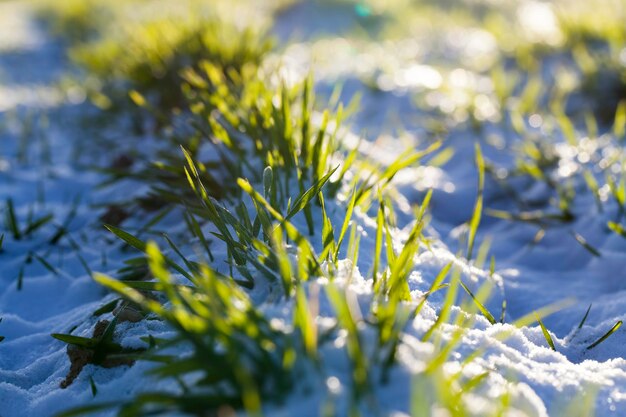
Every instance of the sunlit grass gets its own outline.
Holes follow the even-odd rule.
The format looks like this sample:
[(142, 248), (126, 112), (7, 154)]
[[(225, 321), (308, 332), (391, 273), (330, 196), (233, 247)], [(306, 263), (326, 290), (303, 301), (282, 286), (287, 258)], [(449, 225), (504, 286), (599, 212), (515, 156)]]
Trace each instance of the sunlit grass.
[[(421, 200), (405, 238), (398, 242), (392, 198), (395, 177), (404, 169), (440, 158), (445, 169), (452, 148), (442, 148), (446, 139), (429, 141), (420, 149), (409, 149), (391, 163), (381, 164), (345, 147), (342, 140), (344, 107), (322, 104), (315, 94), (313, 76), (294, 83), (279, 78), (279, 68), (263, 65), (273, 43), (262, 31), (209, 17), (168, 15), (125, 20), (120, 4), (70, 2), (58, 7), (52, 21), (72, 41), (71, 57), (102, 84), (94, 98), (97, 104), (129, 109), (156, 124), (155, 134), (168, 146), (156, 159), (150, 154), (140, 168), (107, 169), (112, 181), (136, 180), (152, 187), (149, 195), (130, 201), (133, 206), (160, 210), (142, 230), (134, 231), (110, 224), (105, 227), (140, 255), (117, 272), (117, 279), (96, 273), (95, 280), (141, 311), (141, 316), (161, 319), (177, 332), (173, 339), (157, 341), (146, 334), (146, 354), (132, 353), (132, 359), (155, 361), (152, 376), (173, 380), (181, 393), (159, 392), (139, 394), (132, 402), (104, 404), (131, 416), (151, 412), (201, 413), (223, 407), (258, 414), (264, 406), (281, 404), (297, 388), (301, 372), (314, 374), (317, 382), (325, 380), (320, 349), (340, 334), (350, 366), (349, 396), (352, 413), (375, 402), (376, 386), (389, 382), (408, 325), (419, 316), (433, 292), (446, 292), (435, 320), (420, 338), (436, 347), (415, 378), (412, 411), (417, 416), (441, 407), (454, 416), (472, 415), (464, 399), (490, 375), (487, 371), (469, 379), (447, 373), (444, 366), (473, 324), (473, 314), (481, 314), (493, 326), (498, 320), (485, 306), (491, 287), (487, 284), (474, 293), (465, 282), (458, 265), (446, 264), (420, 299), (414, 300), (408, 281), (421, 251), (429, 250), (426, 229), (430, 192)], [(464, 263), (482, 265), (489, 249), (475, 251), (483, 215), (539, 225), (538, 241), (548, 228), (569, 225), (577, 218), (576, 197), (582, 193), (592, 194), (600, 209), (613, 202), (619, 207), (619, 217), (607, 223), (611, 231), (626, 237), (622, 222), (626, 204), (624, 177), (612, 170), (622, 159), (605, 155), (616, 146), (613, 140), (599, 141), (599, 131), (610, 129), (614, 139), (624, 138), (626, 102), (611, 103), (609, 118), (599, 102), (596, 78), (610, 71), (624, 86), (615, 52), (625, 39), (613, 17), (605, 28), (560, 5), (538, 5), (553, 28), (526, 28), (520, 2), (496, 8), (460, 1), (411, 5), (404, 1), (384, 2), (348, 2), (361, 19), (375, 18), (378, 25), (404, 23), (388, 31), (389, 38), (422, 37), (414, 23), (444, 16), (449, 25), (438, 30), (474, 30), (493, 42), (494, 50), (484, 56), (464, 57), (466, 70), (442, 65), (429, 73), (436, 82), (424, 87), (439, 92), (425, 107), (442, 118), (443, 132), (471, 128), (480, 138), (474, 150), (478, 184), (473, 213), (467, 221), (468, 237)], [(504, 171), (483, 156), (482, 127), (490, 124), (520, 140), (512, 152), (516, 162), (512, 170)], [(372, 257), (370, 311), (361, 311), (341, 272), (345, 255), (355, 269), (360, 255)], [(270, 288), (270, 300), (290, 303), (290, 316), (283, 327), (276, 325), (247, 292), (262, 282)], [(171, 212), (187, 226), (184, 238), (163, 236), (164, 250), (140, 235)], [(9, 200), (5, 207), (6, 234), (16, 240), (25, 239), (52, 220), (44, 215), (20, 224)], [(97, 352), (99, 365), (105, 355), (126, 353), (112, 339), (112, 331), (97, 340), (57, 334), (56, 339)], [(542, 76), (542, 59), (568, 51), (566, 65), (575, 78), (551, 86)], [(486, 209), (485, 180), (492, 179), (515, 196), (515, 210)], [(360, 253), (357, 213), (375, 213), (374, 245), (372, 254)], [(547, 201), (529, 201), (509, 183), (522, 176), (549, 189)], [(320, 284), (335, 314), (333, 328), (325, 329), (316, 321)], [(584, 126), (564, 104), (568, 98), (587, 94), (591, 97), (584, 110)], [(549, 308), (515, 322), (520, 326), (538, 323), (550, 349), (557, 348), (542, 320)], [(594, 257), (602, 253), (573, 229), (571, 237)], [(621, 320), (586, 349), (595, 348), (621, 327)], [(465, 88), (465, 96), (450, 105), (436, 102)], [(505, 391), (492, 415), (502, 415), (510, 404)], [(189, 256), (185, 239), (199, 244), (198, 260)], [(113, 313), (118, 299), (97, 309), (97, 316)], [(180, 346), (189, 356), (179, 357), (163, 353), (172, 346)], [(374, 329), (376, 344), (374, 350), (367, 346), (366, 329)], [(503, 15), (517, 16), (513, 31), (503, 25)], [(29, 258), (56, 272), (46, 259), (34, 253)], [(384, 86), (379, 73), (374, 86), (393, 91), (394, 84)], [(609, 45), (608, 54), (601, 45), (596, 59), (594, 42)], [(226, 250), (225, 260), (213, 253), (216, 246)], [(108, 15), (121, 19), (113, 25), (105, 21)], [(175, 278), (179, 275), (189, 281), (182, 285)], [(89, 406), (76, 413), (98, 410)], [(587, 189), (572, 185), (576, 179)], [(490, 276), (496, 271), (493, 257)], [(454, 310), (461, 301), (463, 312)]]

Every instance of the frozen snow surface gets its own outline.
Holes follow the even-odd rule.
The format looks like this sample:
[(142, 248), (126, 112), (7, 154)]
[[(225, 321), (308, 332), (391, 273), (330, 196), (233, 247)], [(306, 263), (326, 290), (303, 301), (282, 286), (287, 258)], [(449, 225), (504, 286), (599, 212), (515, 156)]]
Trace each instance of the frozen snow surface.
[[(95, 401), (127, 400), (143, 390), (169, 387), (144, 374), (152, 365), (138, 361), (134, 366), (106, 369), (89, 365), (66, 390), (58, 387), (70, 368), (65, 344), (50, 337), (51, 332), (89, 336), (97, 320), (92, 311), (113, 298), (90, 278), (90, 270), (112, 273), (134, 254), (121, 251), (121, 245), (99, 226), (98, 219), (106, 210), (97, 203), (143, 192), (136, 184), (121, 184), (107, 188), (96, 188), (106, 177), (88, 168), (95, 162), (94, 148), (102, 159), (113, 158), (131, 145), (121, 136), (119, 149), (100, 149), (96, 135), (105, 133), (86, 129), (79, 123), (80, 116), (92, 110), (75, 90), (58, 87), (61, 75), (72, 69), (64, 56), (64, 50), (37, 24), (26, 2), (8, 1), (0, 4), (0, 204), (11, 201), (21, 225), (30, 217), (54, 216), (53, 221), (19, 241), (6, 232), (0, 259), (0, 333), (6, 339), (0, 343), (0, 417), (50, 416), (69, 407), (89, 404)], [(451, 372), (459, 368), (465, 356), (477, 348), (484, 349), (471, 368), (463, 370), (470, 376), (490, 371), (485, 383), (476, 393), (471, 408), (480, 416), (480, 409), (489, 410), (491, 400), (506, 390), (510, 391), (511, 415), (567, 415), (568, 405), (595, 392), (597, 416), (626, 415), (626, 334), (620, 330), (591, 351), (585, 348), (626, 316), (626, 240), (604, 229), (611, 213), (599, 213), (592, 200), (577, 201), (576, 224), (551, 228), (539, 245), (529, 245), (538, 229), (532, 225), (488, 219), (482, 223), (478, 240), (489, 238), (497, 263), (494, 292), (487, 307), (498, 312), (504, 298), (507, 302), (507, 322), (511, 322), (534, 310), (564, 300), (576, 300), (544, 321), (554, 335), (557, 353), (549, 349), (539, 326), (518, 329), (508, 324), (491, 325), (479, 316), (446, 366)], [(397, 177), (399, 218), (410, 219), (410, 204), (420, 202), (426, 189), (433, 188), (432, 220), (428, 232), (433, 239), (432, 250), (422, 251), (409, 284), (416, 298), (425, 291), (441, 268), (454, 259), (475, 288), (489, 278), (489, 273), (458, 258), (460, 226), (470, 218), (476, 192), (477, 177), (473, 161), (472, 131), (448, 138), (457, 153), (445, 168), (410, 169)], [(361, 85), (351, 64), (366, 72), (371, 63), (359, 55), (320, 64), (319, 89), (330, 88), (338, 79), (345, 82), (344, 92), (362, 91), (362, 108), (351, 129), (358, 135), (365, 129), (373, 138), (392, 116), (404, 126), (403, 133), (389, 132), (383, 138), (363, 144), (363, 151), (382, 159), (403, 149), (396, 134), (409, 142), (425, 134), (406, 95), (406, 90), (437, 88), (443, 75), (428, 66), (403, 66), (399, 84), (378, 79), (390, 91), (374, 92)], [(420, 370), (433, 347), (419, 340), (433, 322), (442, 296), (432, 296), (423, 312), (408, 327), (400, 351), (399, 365), (393, 371), (389, 383), (378, 387), (379, 408), (372, 415), (408, 416), (413, 372)], [(346, 384), (351, 374), (339, 340), (322, 349), (330, 391), (335, 392), (338, 414), (347, 409)], [(283, 404), (266, 410), (269, 416), (320, 416), (322, 393), (314, 387), (311, 393), (296, 393)], [(347, 291), (366, 306), (371, 299), (370, 285), (364, 277), (372, 260), (365, 254), (350, 278), (348, 261), (344, 265)], [(120, 324), (116, 331), (124, 346), (138, 345), (143, 334), (166, 335), (172, 331), (157, 321)], [(307, 22), (319, 12), (296, 8), (277, 19), (276, 34), (292, 33), (291, 27), (301, 27), (301, 37), (309, 36)], [(307, 45), (286, 47), (284, 60), (296, 73), (306, 67)], [(363, 232), (361, 250), (371, 254), (374, 233), (372, 220), (362, 213), (359, 217)], [(271, 317), (288, 317), (290, 305), (268, 304), (263, 307)], [(603, 256), (597, 258), (574, 240), (573, 231), (585, 237)], [(61, 226), (69, 233), (57, 246), (48, 243)], [(490, 192), (490, 182), (486, 186), (486, 205), (495, 204), (504, 197)], [(179, 225), (174, 216), (165, 217), (162, 227), (176, 232)], [(332, 318), (332, 307), (322, 301), (319, 319)], [(594, 303), (584, 327), (576, 329), (590, 303)], [(340, 39), (327, 46), (335, 51), (344, 46)], [(485, 151), (490, 159), (506, 158), (493, 151)], [(141, 227), (142, 219), (130, 219), (131, 226)], [(329, 203), (331, 211), (341, 209), (341, 203)], [(327, 21), (330, 26), (344, 27), (344, 22)], [(93, 399), (90, 380), (99, 388)], [(541, 197), (545, 189), (529, 190)], [(401, 242), (404, 233), (397, 230), (397, 243)], [(326, 285), (321, 281), (309, 285)]]

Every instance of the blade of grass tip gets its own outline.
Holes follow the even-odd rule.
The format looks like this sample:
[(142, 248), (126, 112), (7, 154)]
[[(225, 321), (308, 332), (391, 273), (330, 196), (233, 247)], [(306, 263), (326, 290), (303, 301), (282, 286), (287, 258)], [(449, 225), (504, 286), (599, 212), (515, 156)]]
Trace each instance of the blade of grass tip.
[(592, 349), (597, 346), (601, 343), (603, 342), (614, 333), (622, 326), (623, 322), (620, 320), (606, 333), (596, 341), (587, 347), (586, 350), (588, 350)]
[(483, 315), (492, 325), (497, 323), (496, 319), (465, 284), (459, 279), (460, 284), (465, 291), (472, 299), (476, 306)]
[(248, 180), (242, 178), (238, 178), (237, 183), (241, 189), (245, 192), (251, 197), (253, 201), (258, 203), (267, 210), (267, 212), (277, 219), (278, 221), (282, 222), (286, 220), (283, 216), (264, 199), (251, 185)]
[(92, 316), (96, 317), (100, 316), (104, 314), (113, 312), (117, 306), (120, 300), (121, 299), (117, 298), (103, 305), (97, 309), (92, 313)]
[(417, 162), (425, 156), (430, 154), (440, 148), (442, 144), (441, 140), (432, 144), (423, 151), (412, 152), (408, 150), (399, 157), (391, 164), (387, 167), (380, 177), (380, 179), (385, 184), (391, 181), (399, 171)]
[(95, 272), (93, 276), (94, 281), (103, 286), (119, 294), (125, 298), (151, 311), (161, 315), (163, 314), (162, 308), (157, 309), (156, 306), (157, 302), (148, 299), (140, 292), (130, 287), (123, 282), (116, 280), (106, 275)]
[(471, 259), (477, 230), (480, 223), (482, 213), (483, 203), (484, 179), (485, 165), (480, 146), (477, 142), (475, 145), (475, 153), (476, 155), (475, 160), (478, 171), (478, 188), (476, 201), (472, 217), (469, 224), (468, 248), (466, 257), (469, 261)]
[(24, 274), (25, 264), (23, 264), (20, 269), (18, 275), (17, 281), (17, 285), (16, 286), (18, 291), (20, 291), (21, 290), (23, 286), (23, 282)]
[(504, 323), (505, 321), (506, 314), (507, 302), (506, 300), (503, 300), (501, 306), (501, 308), (500, 323)]
[(58, 270), (51, 265), (47, 260), (35, 253), (32, 253), (32, 257), (45, 267), (46, 269), (54, 275), (58, 276), (59, 274)]
[(50, 335), (56, 339), (65, 343), (77, 346), (88, 349), (92, 349), (96, 347), (99, 343), (99, 339), (82, 337), (68, 334), (55, 333)]
[(54, 214), (48, 214), (36, 220), (29, 222), (27, 226), (23, 232), (23, 235), (27, 236), (34, 232), (38, 229), (42, 227), (49, 222), (54, 218)]
[(572, 234), (576, 241), (595, 257), (601, 257), (601, 255), (599, 251), (592, 246), (579, 234), (573, 231), (572, 230)]
[(107, 342), (111, 342), (113, 339), (114, 332), (117, 325), (118, 317), (119, 316), (115, 316), (109, 323), (106, 328), (103, 334), (100, 338), (101, 341)]
[(609, 229), (622, 237), (626, 238), (626, 230), (621, 224), (614, 222), (608, 221), (607, 225)]
[(304, 164), (308, 166), (309, 160), (309, 155), (311, 135), (310, 129), (311, 111), (309, 104), (311, 100), (313, 85), (313, 78), (310, 72), (303, 83), (302, 100), (302, 115), (301, 138), (301, 157)]
[(548, 344), (550, 348), (554, 351), (556, 351), (556, 349), (552, 338), (547, 329), (541, 320), (539, 316), (535, 314), (536, 319)]
[(15, 240), (20, 240), (22, 236), (18, 225), (13, 202), (12, 199), (8, 199), (6, 203), (6, 220), (8, 229), (11, 231)]
[(132, 90), (128, 92), (129, 96), (129, 97), (134, 103), (136, 105), (139, 107), (145, 107), (147, 104), (146, 100), (142, 94), (135, 90)]
[(487, 377), (489, 376), (490, 372), (487, 371), (477, 375), (471, 378), (464, 384), (463, 389), (464, 392), (469, 392), (473, 390), (482, 384)]
[(104, 227), (126, 243), (138, 250), (145, 253), (146, 247), (146, 243), (127, 232), (112, 225), (106, 224), (105, 223)]
[[(106, 224), (103, 226), (132, 247), (144, 253), (146, 252), (147, 248), (147, 244), (129, 233), (123, 230), (111, 225)], [(193, 283), (193, 276), (187, 271), (168, 257), (164, 257), (167, 265), (174, 269)]]
[(416, 220), (419, 222), (423, 221), (425, 213), (429, 206), (432, 198), (433, 189), (429, 189), (424, 198), (417, 212)]
[(580, 329), (582, 328), (587, 319), (591, 309), (592, 305), (592, 303), (591, 303), (586, 311), (586, 312), (582, 319), (577, 328)]
[(89, 379), (92, 395), (92, 397), (95, 397), (97, 394), (97, 388), (93, 379), (93, 377), (90, 377)]

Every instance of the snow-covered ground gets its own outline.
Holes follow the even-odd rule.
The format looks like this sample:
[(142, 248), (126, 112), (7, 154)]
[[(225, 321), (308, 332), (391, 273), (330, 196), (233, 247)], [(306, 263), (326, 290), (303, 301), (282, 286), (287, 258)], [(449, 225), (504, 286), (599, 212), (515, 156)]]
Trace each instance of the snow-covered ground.
[[(113, 274), (132, 254), (121, 250), (121, 245), (100, 227), (99, 217), (106, 212), (98, 203), (146, 191), (126, 182), (107, 188), (96, 188), (107, 177), (89, 169), (90, 164), (118, 156), (131, 145), (121, 133), (118, 149), (102, 149), (94, 135), (112, 133), (86, 131), (78, 120), (95, 109), (86, 103), (79, 89), (59, 87), (60, 76), (72, 70), (60, 45), (40, 27), (26, 2), (0, 2), (0, 205), (13, 203), (19, 224), (51, 214), (54, 220), (17, 241), (7, 229), (0, 254), (0, 334), (6, 338), (0, 343), (0, 417), (47, 416), (71, 407), (99, 402), (129, 400), (139, 391), (170, 388), (167, 381), (158, 381), (144, 374), (153, 365), (139, 361), (131, 367), (104, 368), (88, 365), (66, 390), (58, 387), (70, 369), (65, 344), (50, 337), (51, 332), (90, 336), (98, 319), (92, 312), (113, 297), (90, 278), (90, 270)], [(484, 217), (477, 240), (491, 239), (491, 252), (497, 261), (495, 278), (454, 255), (462, 248), (460, 226), (470, 218), (476, 196), (477, 176), (474, 164), (474, 130), (451, 133), (445, 144), (455, 149), (455, 156), (442, 167), (408, 169), (397, 176), (399, 225), (408, 223), (413, 216), (409, 205), (421, 202), (426, 190), (433, 188), (432, 219), (427, 233), (433, 238), (432, 250), (422, 251), (408, 283), (416, 298), (426, 291), (439, 270), (452, 259), (463, 268), (466, 279), (476, 287), (492, 278), (496, 284), (487, 307), (498, 314), (503, 300), (507, 300), (506, 319), (509, 323), (537, 309), (568, 299), (573, 303), (543, 320), (554, 336), (556, 351), (550, 350), (539, 326), (517, 328), (508, 324), (491, 325), (479, 315), (446, 366), (452, 372), (459, 368), (464, 358), (479, 347), (485, 350), (465, 372), (469, 377), (489, 370), (489, 375), (472, 398), (470, 407), (477, 416), (487, 412), (504, 390), (510, 391), (511, 415), (577, 415), (570, 406), (588, 395), (596, 395), (597, 416), (626, 415), (626, 335), (621, 329), (592, 350), (586, 348), (626, 315), (626, 286), (624, 280), (626, 240), (605, 228), (618, 208), (609, 206), (600, 213), (590, 193), (575, 198), (576, 222), (550, 227), (539, 244), (531, 245), (538, 226)], [(421, 124), (425, 119), (406, 91), (437, 88), (445, 76), (428, 66), (409, 66), (394, 83), (379, 75), (377, 66), (360, 55), (336, 54), (344, 58), (318, 64), (318, 90), (328, 90), (339, 81), (345, 82), (344, 94), (363, 93), (361, 105), (347, 138), (366, 132), (363, 152), (382, 160), (402, 151), (408, 143), (420, 146), (429, 133)], [(420, 339), (434, 321), (443, 296), (435, 293), (422, 312), (408, 327), (389, 384), (377, 386), (378, 409), (370, 409), (371, 415), (402, 415), (409, 414), (413, 374), (421, 369), (434, 347)], [(336, 403), (337, 415), (347, 415), (349, 368), (341, 338), (321, 349), (327, 385), (311, 379), (311, 391), (295, 393), (280, 406), (266, 410), (269, 416), (318, 416), (327, 397)], [(296, 74), (306, 68), (312, 44), (306, 42), (323, 20), (329, 29), (347, 26), (339, 10), (329, 22), (322, 12), (304, 7), (278, 16), (275, 32), (284, 38), (299, 28), (303, 42), (286, 48), (281, 58)], [(352, 272), (346, 260), (343, 285), (366, 307), (372, 300), (371, 284), (363, 277), (371, 267), (375, 221), (363, 213), (357, 217), (362, 233), (360, 265)], [(156, 337), (172, 333), (159, 321), (120, 324), (116, 331), (122, 345), (136, 346), (147, 332)], [(492, 124), (479, 135), (504, 137), (505, 145), (484, 148), (486, 157), (510, 169), (515, 140)], [(486, 181), (485, 206), (502, 209), (511, 209), (493, 181)], [(288, 318), (291, 305), (269, 303), (262, 307), (269, 317)], [(549, 192), (543, 185), (518, 184), (526, 196), (541, 200)], [(353, 51), (343, 38), (326, 40), (329, 49)], [(175, 233), (180, 226), (175, 214), (164, 219), (160, 227)], [(362, 82), (374, 73), (385, 91), (370, 89)], [(333, 317), (333, 308), (322, 300), (319, 321)], [(597, 257), (576, 241), (575, 232), (601, 253)], [(69, 231), (56, 245), (49, 242), (61, 226)], [(130, 218), (123, 226), (138, 229), (147, 219)], [(593, 305), (583, 328), (576, 329), (589, 305)], [(329, 202), (329, 212), (340, 211), (342, 203)], [(395, 237), (398, 245), (406, 235), (399, 229)], [(449, 337), (456, 329), (451, 325), (445, 328)], [(97, 387), (97, 395), (92, 395), (91, 380)], [(322, 280), (309, 286), (326, 285)]]

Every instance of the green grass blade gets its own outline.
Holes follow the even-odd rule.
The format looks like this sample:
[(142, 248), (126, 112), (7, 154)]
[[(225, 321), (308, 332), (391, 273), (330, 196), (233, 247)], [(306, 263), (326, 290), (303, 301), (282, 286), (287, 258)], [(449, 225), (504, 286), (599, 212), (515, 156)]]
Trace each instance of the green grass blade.
[(32, 257), (36, 260), (42, 265), (50, 272), (54, 275), (59, 275), (59, 271), (54, 267), (45, 259), (39, 255), (35, 253), (31, 253)]
[(334, 261), (337, 262), (341, 245), (343, 241), (351, 220), (356, 201), (357, 194), (355, 188), (352, 193), (352, 196), (348, 205), (342, 226), (336, 245), (334, 256)]
[(472, 217), (469, 224), (468, 245), (466, 259), (471, 260), (474, 246), (474, 243), (478, 227), (481, 219), (483, 206), (483, 200), (485, 165), (480, 146), (477, 142), (475, 148), (475, 153), (476, 155), (475, 160), (478, 171), (478, 188), (476, 201)]
[(615, 137), (619, 140), (623, 140), (625, 138), (626, 130), (626, 100), (622, 100), (619, 104), (616, 111), (613, 128), (613, 133)]
[(420, 312), (423, 307), (429, 296), (439, 288), (440, 288), (442, 284), (449, 272), (452, 266), (452, 261), (444, 266), (432, 282), (430, 287), (418, 305), (415, 311), (415, 316), (417, 316)]
[(601, 257), (601, 253), (587, 242), (581, 235), (575, 232), (571, 232), (576, 241), (595, 257)]
[(92, 376), (91, 375), (89, 379), (92, 395), (92, 397), (95, 397), (97, 394), (97, 388)]
[(550, 348), (554, 351), (556, 351), (556, 348), (554, 344), (553, 340), (551, 336), (541, 319), (538, 315), (535, 315), (538, 323), (539, 324), (543, 334)]
[[(134, 236), (127, 232), (114, 226), (105, 224), (104, 227), (132, 247), (146, 254), (147, 244), (143, 241)], [(187, 271), (169, 258), (165, 257), (166, 264), (174, 269), (189, 280), (193, 282), (193, 276)]]
[(12, 199), (8, 199), (6, 203), (6, 219), (7, 227), (11, 232), (15, 240), (20, 240), (22, 236), (20, 231), (15, 213), (14, 205)]
[(307, 206), (312, 199), (318, 194), (329, 179), (340, 166), (337, 166), (325, 175), (312, 186), (301, 195), (298, 198), (293, 204), (290, 210), (285, 217), (285, 220), (288, 220)]
[(597, 346), (603, 342), (614, 333), (622, 326), (623, 322), (620, 320), (608, 331), (596, 341), (590, 345), (586, 347), (586, 350), (590, 350)]
[(592, 305), (591, 303), (585, 313), (585, 314), (582, 319), (577, 328), (580, 329), (582, 328), (587, 319), (591, 309)]
[(62, 334), (56, 333), (51, 335), (52, 337), (63, 342), (80, 347), (88, 349), (93, 349), (99, 344), (100, 340), (92, 338), (81, 337), (67, 334)]
[(461, 286), (465, 291), (472, 299), (476, 306), (486, 319), (493, 325), (497, 323), (497, 321), (495, 318), (473, 293), (463, 282), (460, 278), (459, 282)]
[(608, 228), (612, 231), (624, 238), (626, 238), (626, 230), (621, 224), (614, 222), (609, 221), (607, 224)]
[(38, 219), (28, 223), (27, 227), (24, 230), (22, 234), (25, 236), (27, 236), (34, 232), (48, 223), (54, 218), (54, 214), (49, 214), (47, 215), (42, 217)]
[(142, 252), (146, 252), (146, 243), (137, 238), (129, 233), (121, 229), (109, 224), (105, 224), (104, 227), (132, 247)]
[(375, 284), (378, 279), (378, 275), (380, 264), (380, 259), (382, 254), (383, 240), (385, 215), (384, 212), (384, 202), (381, 196), (379, 196), (379, 209), (377, 214), (376, 223), (376, 228), (375, 247), (373, 265), (373, 280)]

